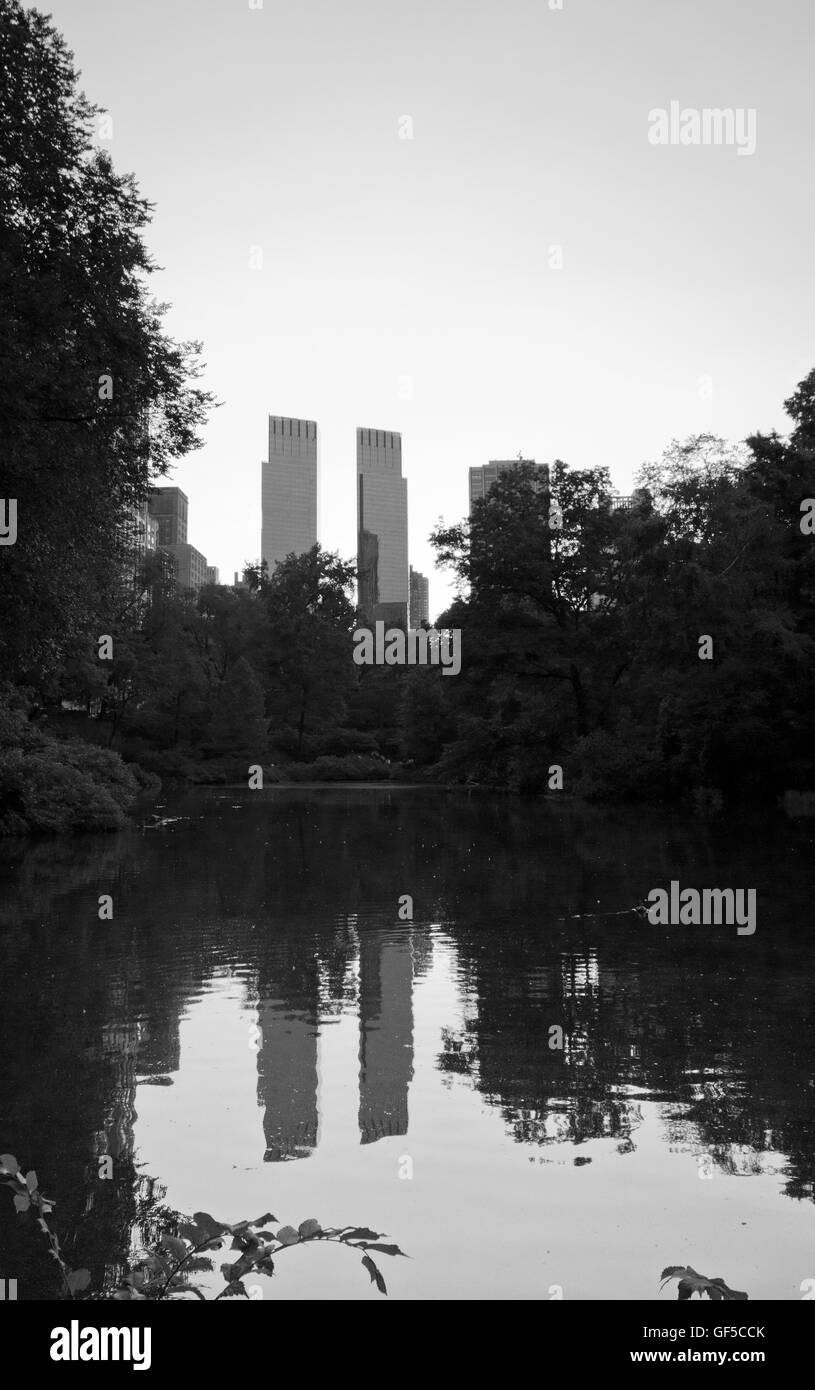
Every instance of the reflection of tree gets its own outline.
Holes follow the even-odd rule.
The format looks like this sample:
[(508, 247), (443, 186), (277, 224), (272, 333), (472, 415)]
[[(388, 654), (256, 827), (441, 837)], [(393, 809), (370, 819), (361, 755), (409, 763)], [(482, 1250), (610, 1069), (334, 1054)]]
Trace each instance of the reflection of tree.
[[(815, 1002), (807, 929), (809, 905), (798, 867), (805, 841), (795, 828), (732, 831), (647, 816), (420, 789), (335, 789), (321, 792), (220, 790), (177, 797), (171, 812), (187, 817), (165, 830), (58, 840), (0, 853), (0, 939), (6, 984), (0, 1015), (0, 1145), (52, 1179), (56, 1227), (75, 1265), (123, 1267), (139, 1202), (134, 1141), (138, 1081), (178, 1070), (180, 1018), (214, 973), (240, 972), (252, 997), (301, 1022), (309, 1143), (315, 1139), (314, 1035), (321, 1019), (356, 1004), (359, 953), (371, 950), (369, 1021), (388, 1017), (376, 1001), (381, 960), (398, 965), (400, 941), (411, 940), (412, 974), (400, 968), (393, 996), (404, 1016), (385, 1044), (402, 1043), (384, 1067), (375, 1128), (404, 1132), (410, 1064), (411, 986), (431, 962), (429, 923), (438, 923), (452, 953), (468, 1022), (445, 1032), (438, 1065), (447, 1076), (466, 1075), (503, 1117), (510, 1136), (538, 1145), (606, 1138), (624, 1152), (635, 1144), (641, 1094), (675, 1104), (666, 1139), (745, 1175), (772, 1153), (787, 1154), (786, 1192), (812, 1198), (815, 1180), (815, 1115), (811, 1107)], [(692, 885), (757, 886), (760, 924), (754, 938), (738, 938), (731, 928), (656, 929), (626, 910), (673, 877)], [(13, 1217), (0, 1205), (0, 1271), (47, 1292), (43, 1274), (29, 1271)], [(97, 920), (97, 898), (106, 891), (114, 897), (114, 922)], [(414, 922), (399, 922), (396, 903), (403, 892), (414, 897)], [(113, 1179), (100, 1179), (98, 1158), (113, 1156)], [(549, 1048), (551, 1026), (563, 1027), (564, 1050)]]
[[(510, 1133), (519, 1140), (541, 1144), (607, 1137), (629, 1152), (639, 1119), (631, 1089), (643, 1088), (650, 1098), (682, 1102), (682, 1114), (669, 1120), (669, 1138), (694, 1152), (705, 1151), (723, 1171), (747, 1174), (763, 1166), (762, 1153), (787, 1153), (787, 1193), (812, 1196), (815, 1176), (815, 1118), (811, 1106), (813, 1075), (813, 966), (800, 925), (808, 909), (796, 872), (802, 845), (788, 826), (753, 833), (616, 812), (613, 818), (568, 808), (533, 818), (510, 803), (503, 818), (488, 807), (489, 854), (468, 840), (466, 855), (451, 853), (442, 912), (457, 947), (463, 988), (477, 1006), (462, 1031), (445, 1031), (439, 1065), (446, 1073), (464, 1073), (503, 1114)], [(623, 911), (674, 877), (686, 884), (756, 886), (764, 914), (755, 938), (739, 939), (734, 928), (653, 929), (642, 917)], [(549, 1048), (551, 1026), (563, 1027), (563, 1051)]]

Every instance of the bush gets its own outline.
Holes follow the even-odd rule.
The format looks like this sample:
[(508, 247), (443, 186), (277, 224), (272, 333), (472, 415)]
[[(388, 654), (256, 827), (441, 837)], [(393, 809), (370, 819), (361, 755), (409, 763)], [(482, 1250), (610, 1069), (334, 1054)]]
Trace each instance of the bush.
[(63, 747), (55, 742), (43, 750), (27, 754), (21, 750), (10, 750), (0, 753), (0, 834), (61, 833), (80, 830), (107, 830), (120, 828), (126, 824), (121, 782), (116, 787), (115, 793), (109, 785), (73, 765), (62, 757)]
[(378, 742), (374, 734), (366, 731), (339, 727), (322, 732), (309, 734), (304, 737), (302, 755), (304, 759), (310, 761), (329, 756), (343, 757), (354, 754), (372, 754), (378, 751)]
[(142, 771), (171, 782), (187, 782), (197, 780), (200, 765), (193, 759), (188, 751), (180, 748), (160, 749), (144, 749), (140, 754), (140, 764)]
[(665, 765), (655, 754), (647, 739), (632, 725), (627, 725), (612, 735), (599, 728), (578, 741), (573, 750), (572, 762), (577, 774), (572, 789), (578, 795), (597, 801), (662, 800), (669, 790)]
[(62, 741), (40, 730), (26, 718), (24, 711), (5, 701), (0, 702), (0, 835), (49, 834), (85, 830), (111, 830), (126, 825), (126, 812), (139, 794), (139, 781), (117, 753), (78, 741)]
[(155, 773), (142, 767), (137, 763), (128, 763), (129, 769), (137, 782), (140, 793), (150, 796), (154, 796), (161, 792), (162, 784), (161, 778)]
[(350, 754), (342, 757), (329, 756), (319, 757), (311, 764), (295, 763), (288, 769), (291, 779), (295, 781), (340, 782), (387, 780), (391, 774), (391, 765), (379, 755)]
[(127, 810), (136, 798), (140, 789), (132, 768), (127, 765), (118, 754), (109, 749), (72, 741), (61, 745), (65, 761), (73, 768), (105, 786), (110, 795), (123, 810)]

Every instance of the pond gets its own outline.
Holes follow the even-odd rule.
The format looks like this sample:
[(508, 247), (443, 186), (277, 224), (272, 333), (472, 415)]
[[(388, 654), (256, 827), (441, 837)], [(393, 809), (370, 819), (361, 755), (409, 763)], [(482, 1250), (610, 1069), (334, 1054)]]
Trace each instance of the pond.
[[(675, 1284), (658, 1293), (662, 1267), (685, 1263), (757, 1298), (799, 1300), (815, 1272), (815, 1000), (811, 910), (815, 872), (812, 823), (706, 821), (662, 813), (419, 787), (199, 788), (165, 798), (162, 825), (112, 835), (4, 844), (0, 861), (0, 1150), (13, 1152), (57, 1203), (54, 1218), (70, 1265), (91, 1268), (94, 1289), (111, 1289), (156, 1210), (207, 1211), (228, 1223), (271, 1211), (281, 1224), (365, 1225), (387, 1234), (412, 1258), (380, 1260), (392, 1299), (676, 1299)], [(281, 1255), (274, 1280), (256, 1279), (264, 1298), (380, 1299), (356, 1255), (340, 1247), (312, 1244)], [(734, 925), (653, 925), (639, 908), (651, 890), (676, 882), (697, 888), (756, 889), (756, 931), (743, 936)], [(53, 1297), (51, 1262), (0, 1191), (0, 1275), (17, 1278), (19, 1299)], [(112, 899), (112, 920), (99, 919), (104, 895)]]

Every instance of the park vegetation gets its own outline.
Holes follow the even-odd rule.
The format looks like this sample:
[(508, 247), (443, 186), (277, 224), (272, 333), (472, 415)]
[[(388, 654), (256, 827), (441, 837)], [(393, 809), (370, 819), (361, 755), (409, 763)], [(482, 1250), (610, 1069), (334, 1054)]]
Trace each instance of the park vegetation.
[(468, 519), (433, 532), (437, 559), (456, 579), (456, 599), (436, 624), (462, 633), (462, 672), (445, 680), (439, 667), (357, 666), (353, 660), (355, 566), (318, 546), (274, 568), (247, 562), (243, 585), (180, 593), (170, 588), (159, 555), (139, 553), (137, 519), (150, 489), (199, 444), (214, 397), (199, 387), (200, 346), (171, 340), (148, 288), (154, 267), (143, 239), (152, 208), (93, 140), (100, 113), (79, 93), (72, 57), (47, 18), (13, 0), (0, 0), (0, 59), (6, 78), (0, 94), (0, 299), (4, 330), (0, 409), (4, 439), (2, 493), (17, 502), (17, 538), (0, 549), (0, 834), (118, 828), (143, 794), (166, 782), (245, 782), (259, 766), (266, 782), (406, 779), (535, 793), (555, 790), (601, 800), (684, 801), (702, 811), (794, 794), (805, 800), (815, 787), (811, 717), (815, 663), (815, 543), (807, 500), (815, 497), (815, 370), (785, 402), (790, 434), (756, 434), (736, 446), (707, 434), (671, 444), (660, 460), (641, 467), (631, 505), (619, 507), (607, 469), (552, 464), (548, 492), (527, 464), (504, 474)]

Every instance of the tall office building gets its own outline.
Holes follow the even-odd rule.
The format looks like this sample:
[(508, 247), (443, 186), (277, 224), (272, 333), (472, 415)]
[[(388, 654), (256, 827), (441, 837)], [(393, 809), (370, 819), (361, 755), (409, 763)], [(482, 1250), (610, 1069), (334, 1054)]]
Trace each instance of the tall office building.
[(486, 465), (469, 468), (469, 511), (472, 516), (475, 502), (486, 497), (490, 489), (501, 474), (525, 464), (533, 464), (537, 470), (537, 485), (539, 489), (549, 489), (549, 468), (547, 463), (537, 464), (534, 459), (514, 458), (516, 459), (491, 461)]
[(410, 600), (410, 611), (409, 615), (411, 628), (419, 628), (423, 622), (429, 622), (429, 583), (427, 578), (411, 566), (409, 572)]
[(312, 548), (317, 541), (317, 422), (286, 417), (269, 416), (268, 460), (262, 463), (262, 523), (261, 554), (272, 574), (277, 563), (283, 561), (289, 553), (301, 554)]
[(188, 498), (182, 490), (176, 487), (150, 488), (148, 505), (150, 514), (158, 521), (158, 546), (179, 545), (187, 543)]
[(206, 570), (206, 583), (209, 585), (218, 586), (220, 582), (219, 577), (219, 567), (207, 565)]
[(402, 477), (401, 434), (365, 428), (357, 428), (358, 582), (358, 607), (369, 624), (381, 619), (391, 626), (407, 627), (409, 599), (407, 517), (407, 481)]

